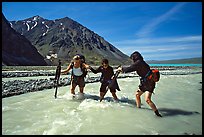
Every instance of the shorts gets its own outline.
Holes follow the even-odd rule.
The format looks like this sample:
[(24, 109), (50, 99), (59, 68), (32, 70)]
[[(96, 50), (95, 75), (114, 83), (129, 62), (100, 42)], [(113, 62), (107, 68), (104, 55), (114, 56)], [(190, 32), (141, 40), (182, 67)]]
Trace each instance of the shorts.
[(139, 89), (143, 92), (148, 91), (152, 93), (153, 93), (155, 86), (156, 83), (154, 81), (150, 80), (146, 80), (142, 78), (141, 77), (140, 82)]
[[(106, 92), (107, 88), (108, 88), (108, 84), (109, 84), (107, 81), (106, 83), (102, 83), (100, 88), (100, 92)], [(116, 92), (116, 89), (110, 88), (110, 92)]]
[(85, 82), (84, 77), (80, 76), (73, 76), (71, 82), (71, 84), (75, 86), (79, 85), (79, 87), (85, 87)]

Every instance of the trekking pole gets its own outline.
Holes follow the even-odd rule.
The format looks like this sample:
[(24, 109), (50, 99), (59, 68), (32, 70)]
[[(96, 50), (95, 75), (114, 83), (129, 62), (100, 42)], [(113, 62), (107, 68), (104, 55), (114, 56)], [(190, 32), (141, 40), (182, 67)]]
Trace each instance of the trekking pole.
[[(114, 74), (112, 79), (108, 86), (110, 88), (112, 88), (114, 85), (116, 81), (116, 80), (118, 77), (120, 73), (120, 71), (116, 71), (115, 74)], [(120, 64), (117, 68), (121, 67), (121, 66)]]
[(53, 87), (57, 88), (55, 90), (55, 95), (54, 96), (56, 100), (57, 96), (57, 91), (60, 77), (61, 69), (61, 62), (59, 59), (59, 63), (56, 70), (55, 77), (54, 83), (55, 81), (54, 85), (56, 85)]
[[(104, 98), (105, 94), (107, 93), (108, 89), (113, 88), (118, 88), (113, 86), (116, 84), (118, 85), (116, 82), (116, 80), (120, 73), (120, 71), (116, 71), (116, 72), (113, 76), (112, 80), (110, 80), (110, 82), (106, 88), (104, 95), (100, 98), (100, 103)], [(117, 66), (120, 67), (121, 67), (121, 65)], [(119, 90), (120, 90), (119, 86), (118, 89)]]

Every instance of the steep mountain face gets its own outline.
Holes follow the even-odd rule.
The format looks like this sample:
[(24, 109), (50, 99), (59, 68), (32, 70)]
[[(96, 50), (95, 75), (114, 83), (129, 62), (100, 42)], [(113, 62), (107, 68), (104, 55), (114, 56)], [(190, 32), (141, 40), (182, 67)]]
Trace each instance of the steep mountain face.
[(29, 65), (33, 65), (37, 66), (41, 65), (47, 65), (47, 64), (44, 60), (44, 58), (40, 55), (35, 47), (31, 44), (29, 40), (28, 40), (23, 36), (10, 27), (10, 25), (2, 13), (2, 65), (22, 65), (20, 66)]
[(57, 56), (57, 58), (62, 60), (62, 63), (68, 63), (75, 54), (83, 54), (86, 58), (86, 62), (90, 64), (99, 65), (102, 58), (106, 58), (110, 60), (110, 64), (114, 65), (121, 64), (129, 64), (130, 60), (128, 56), (124, 54), (97, 34), (90, 30), (73, 20), (67, 17), (61, 19), (51, 20), (44, 19), (38, 15), (33, 17), (19, 21), (11, 21), (10, 24), (12, 28), (13, 28), (22, 35), (23, 35), (36, 47), (43, 57), (49, 60), (53, 61), (54, 56)]

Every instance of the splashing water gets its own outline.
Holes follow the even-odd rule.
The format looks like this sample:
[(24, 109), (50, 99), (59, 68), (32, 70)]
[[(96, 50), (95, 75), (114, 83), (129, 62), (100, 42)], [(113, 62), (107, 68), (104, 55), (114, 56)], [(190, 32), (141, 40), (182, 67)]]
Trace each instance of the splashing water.
[[(70, 93), (70, 86), (60, 87), (58, 90), (58, 96), (56, 100), (54, 97), (54, 89), (49, 89), (36, 92), (19, 95), (2, 99), (2, 134), (7, 135), (11, 134), (16, 135), (23, 134), (46, 135), (67, 135), (86, 134), (90, 135), (94, 134), (127, 135), (162, 135), (166, 134), (171, 135), (180, 134), (202, 134), (202, 74), (191, 74), (187, 75), (161, 75), (161, 80), (156, 84), (155, 93), (152, 97), (153, 102), (154, 102), (163, 116), (162, 118), (156, 117), (151, 109), (146, 103), (143, 95), (141, 98), (142, 102), (141, 109), (136, 108), (135, 99), (135, 91), (137, 90), (139, 83), (139, 77), (118, 79), (121, 90), (116, 93), (120, 101), (115, 103), (109, 90), (102, 102), (99, 101), (99, 91), (100, 83), (90, 83), (86, 85), (83, 98), (78, 94), (76, 95), (80, 98), (73, 99)], [(76, 93), (79, 91), (77, 86)]]

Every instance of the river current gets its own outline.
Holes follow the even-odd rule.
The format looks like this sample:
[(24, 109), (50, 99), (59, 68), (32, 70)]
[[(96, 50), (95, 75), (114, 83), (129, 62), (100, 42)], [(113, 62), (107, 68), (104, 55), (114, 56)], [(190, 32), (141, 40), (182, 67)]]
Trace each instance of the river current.
[[(56, 135), (137, 135), (180, 135), (191, 134), (202, 135), (202, 73), (193, 73), (195, 72), (202, 71), (202, 68), (195, 68), (197, 69), (171, 70), (163, 71), (160, 80), (156, 85), (155, 92), (152, 96), (152, 100), (156, 105), (163, 117), (156, 117), (153, 112), (144, 100), (144, 94), (141, 99), (142, 104), (140, 109), (136, 107), (135, 100), (135, 91), (137, 90), (139, 83), (139, 77), (122, 78), (118, 80), (121, 91), (117, 91), (117, 95), (120, 101), (118, 102), (113, 101), (111, 94), (109, 90), (102, 102), (98, 101), (100, 83), (87, 83), (85, 87), (85, 99), (80, 100), (72, 99), (70, 92), (70, 85), (61, 87), (58, 88), (58, 96), (56, 100), (54, 97), (54, 93), (55, 89), (46, 89), (41, 91), (28, 93), (16, 96), (8, 97), (2, 99), (2, 135), (30, 135), (49, 135), (47, 134)], [(27, 80), (29, 77), (22, 77), (21, 80)], [(76, 94), (80, 90), (76, 87)], [(4, 82), (9, 78), (3, 78)]]

